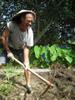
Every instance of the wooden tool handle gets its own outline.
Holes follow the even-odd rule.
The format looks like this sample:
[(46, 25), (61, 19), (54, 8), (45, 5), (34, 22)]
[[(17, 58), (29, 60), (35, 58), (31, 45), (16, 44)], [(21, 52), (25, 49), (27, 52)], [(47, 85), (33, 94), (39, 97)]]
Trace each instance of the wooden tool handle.
[(54, 85), (51, 83), (49, 83), (51, 82), (45, 79), (41, 76), (33, 71), (29, 68), (26, 69), (24, 64), (14, 57), (13, 56), (14, 61), (15, 61), (21, 65), (22, 67), (23, 65), (24, 70), (28, 70), (29, 71), (36, 76), (46, 83), (47, 85), (52, 86)]

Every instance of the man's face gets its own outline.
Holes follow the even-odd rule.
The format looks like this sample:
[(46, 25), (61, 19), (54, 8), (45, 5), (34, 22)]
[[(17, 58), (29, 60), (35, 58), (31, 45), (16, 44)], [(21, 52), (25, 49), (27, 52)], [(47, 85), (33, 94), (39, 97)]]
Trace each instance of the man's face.
[(33, 15), (31, 14), (26, 14), (26, 15), (22, 17), (22, 23), (27, 26), (31, 26), (34, 19)]

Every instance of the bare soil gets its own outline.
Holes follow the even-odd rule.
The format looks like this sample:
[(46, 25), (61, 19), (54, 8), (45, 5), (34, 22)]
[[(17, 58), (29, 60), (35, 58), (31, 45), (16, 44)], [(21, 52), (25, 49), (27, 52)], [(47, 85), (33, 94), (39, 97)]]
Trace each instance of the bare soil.
[[(45, 70), (43, 71), (36, 72), (39, 74), (43, 77), (48, 80), (54, 84), (54, 87), (49, 87), (49, 88), (45, 94), (42, 94), (45, 90), (47, 88), (47, 84), (46, 84), (38, 78), (36, 76), (32, 75), (32, 79), (31, 83), (32, 89), (33, 92), (31, 94), (27, 94), (25, 86), (25, 79), (23, 75), (23, 72), (20, 76), (16, 77), (16, 76), (10, 78), (9, 80), (12, 81), (13, 85), (13, 89), (12, 87), (11, 92), (6, 95), (1, 92), (1, 89), (0, 92), (0, 100), (75, 100), (75, 73), (74, 69), (72, 70), (73, 69), (59, 68), (53, 68), (53, 69), (49, 71), (50, 70), (46, 71)], [(7, 79), (5, 77), (4, 75), (3, 77), (4, 73), (2, 75), (2, 71), (1, 69), (0, 80), (0, 85), (4, 83), (2, 82)]]

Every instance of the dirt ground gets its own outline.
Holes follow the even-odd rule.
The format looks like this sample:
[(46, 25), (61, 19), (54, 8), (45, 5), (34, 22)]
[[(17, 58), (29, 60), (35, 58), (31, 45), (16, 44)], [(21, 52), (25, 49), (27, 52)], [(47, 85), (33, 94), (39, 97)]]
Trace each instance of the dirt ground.
[[(25, 86), (25, 80), (23, 74), (23, 73), (17, 78), (18, 77), (13, 77), (9, 79), (9, 80), (13, 82), (13, 89), (11, 89), (11, 92), (6, 95), (1, 92), (1, 89), (0, 92), (0, 100), (75, 100), (75, 71), (71, 69), (71, 70), (68, 69), (56, 68), (54, 69), (53, 69), (49, 71), (45, 72), (47, 71), (41, 71), (43, 72), (39, 71), (38, 74), (39, 74), (43, 77), (48, 80), (54, 84), (54, 87), (49, 87), (49, 88), (45, 94), (42, 94), (45, 90), (47, 88), (47, 84), (46, 84), (38, 78), (36, 76), (32, 75), (32, 79), (31, 83), (32, 87), (32, 92), (31, 94), (27, 94)], [(7, 78), (3, 77), (2, 79), (2, 74), (0, 74), (0, 81), (0, 85), (4, 83), (1, 83), (1, 82)]]

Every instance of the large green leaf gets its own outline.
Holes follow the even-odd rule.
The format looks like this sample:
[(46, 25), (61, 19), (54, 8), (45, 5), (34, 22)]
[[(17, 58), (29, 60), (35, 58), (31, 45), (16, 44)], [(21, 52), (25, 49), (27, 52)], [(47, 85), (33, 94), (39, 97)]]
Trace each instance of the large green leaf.
[(35, 46), (34, 49), (35, 56), (37, 59), (40, 58), (41, 52), (41, 48), (39, 46)]
[(44, 54), (45, 55), (45, 59), (48, 60), (49, 60), (48, 57), (49, 53), (48, 55), (48, 48), (46, 47), (42, 47), (41, 50), (41, 55)]
[(71, 64), (73, 60), (73, 58), (67, 55), (66, 57), (65, 55), (65, 58), (68, 62), (69, 63)]
[(51, 45), (53, 46), (49, 47), (50, 52), (53, 56), (53, 54), (57, 54), (56, 51), (56, 45)]
[(62, 57), (62, 49), (59, 47), (57, 47), (56, 50), (58, 56), (61, 57)]
[(56, 61), (57, 57), (57, 55), (53, 55), (52, 57), (51, 55), (51, 61)]
[(58, 55), (56, 48), (57, 48), (57, 45), (51, 45), (53, 46), (49, 47), (50, 55), (50, 59), (51, 61), (55, 61), (57, 59)]
[(42, 46), (41, 49), (41, 55), (46, 52), (46, 48)]
[(62, 49), (62, 52), (65, 54), (63, 55), (67, 55), (71, 54), (71, 49)]

